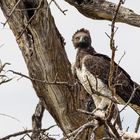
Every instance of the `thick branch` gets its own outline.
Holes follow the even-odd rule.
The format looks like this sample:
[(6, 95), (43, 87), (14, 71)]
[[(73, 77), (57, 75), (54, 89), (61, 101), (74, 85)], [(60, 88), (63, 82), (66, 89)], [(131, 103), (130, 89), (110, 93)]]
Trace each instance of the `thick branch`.
[[(112, 21), (112, 20), (114, 16), (118, 5), (108, 1), (98, 0), (96, 2), (84, 4), (85, 3), (80, 4), (80, 5), (75, 2), (75, 0), (64, 0), (67, 2), (72, 5), (76, 8), (77, 8), (77, 10), (85, 16), (92, 19), (105, 20), (107, 20)], [(140, 27), (140, 15), (135, 13), (130, 9), (126, 8), (122, 6), (121, 6), (117, 15), (116, 22), (120, 22), (128, 24), (134, 26)]]
[(39, 140), (40, 135), (40, 131), (39, 131), (41, 129), (42, 125), (42, 119), (44, 111), (44, 109), (45, 109), (40, 101), (39, 102), (36, 107), (35, 112), (32, 117), (32, 126), (33, 130), (38, 130), (38, 131), (33, 131), (32, 136), (31, 135), (32, 139), (37, 140)]
[[(88, 103), (88, 96), (86, 96), (85, 91), (81, 88), (70, 90), (67, 86), (63, 86), (56, 84), (46, 84), (46, 82), (53, 81), (56, 77), (57, 73), (57, 81), (66, 81), (69, 83), (73, 83), (74, 79), (71, 72), (71, 66), (67, 58), (64, 46), (64, 41), (61, 35), (57, 29), (53, 18), (50, 11), (49, 6), (46, 0), (21, 0), (18, 5), (16, 0), (0, 0), (0, 6), (6, 18), (8, 23), (14, 34), (17, 40), (17, 42), (25, 60), (29, 73), (29, 77), (32, 79), (38, 79), (41, 81), (46, 81), (43, 83), (36, 80), (32, 80), (33, 86), (35, 90), (37, 95), (43, 103), (44, 107), (48, 110), (55, 120), (57, 124), (63, 131), (65, 135), (71, 132), (80, 126), (88, 121), (87, 115), (82, 115), (75, 110), (78, 108), (87, 109), (86, 106)], [(90, 132), (89, 130), (85, 130), (85, 133), (81, 134), (80, 140), (85, 140)]]

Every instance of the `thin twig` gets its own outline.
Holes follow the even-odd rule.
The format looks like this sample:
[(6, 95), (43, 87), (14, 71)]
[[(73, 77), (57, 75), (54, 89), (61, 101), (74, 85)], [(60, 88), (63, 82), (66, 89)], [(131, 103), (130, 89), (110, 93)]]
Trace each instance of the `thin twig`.
[[(125, 55), (125, 51), (119, 60), (115, 71), (115, 75), (116, 75), (114, 79), (115, 82), (117, 79), (121, 74), (121, 72), (118, 74), (119, 65)], [(114, 83), (114, 87), (118, 85), (122, 86), (121, 85), (123, 84), (119, 83), (121, 84), (117, 83)]]
[(106, 119), (104, 123), (107, 128), (108, 128), (109, 132), (107, 133), (111, 134), (114, 138), (120, 138), (119, 133), (118, 133), (116, 128), (114, 123), (113, 125), (111, 122), (111, 121), (113, 117), (115, 108), (115, 104), (111, 102), (109, 106), (108, 107), (108, 114), (107, 112), (108, 116), (107, 115)]
[(37, 8), (28, 8), (18, 9), (18, 8), (14, 10), (16, 11), (28, 11), (37, 10)]
[(108, 111), (106, 119), (111, 122), (111, 120), (112, 120), (115, 108), (115, 105), (112, 101), (108, 107), (108, 110), (106, 111)]
[(118, 66), (119, 65), (126, 53), (125, 54), (125, 50), (123, 54), (121, 57), (118, 62)]
[[(115, 96), (116, 90), (113, 85), (114, 74), (115, 70), (115, 63), (114, 61), (115, 57), (115, 53), (117, 49), (117, 47), (115, 47), (115, 45), (114, 36), (116, 32), (118, 29), (118, 27), (115, 31), (115, 23), (117, 18), (118, 12), (122, 3), (122, 0), (120, 0), (116, 10), (115, 13), (115, 14), (112, 20), (111, 27), (111, 35), (107, 37), (111, 38), (110, 39), (110, 48), (112, 52), (112, 54), (110, 64), (109, 76), (108, 81), (109, 89), (111, 90), (112, 96)], [(109, 128), (111, 130), (110, 133), (110, 135), (111, 133), (113, 137), (118, 139), (119, 138), (120, 140), (120, 136), (115, 127), (115, 125), (112, 125), (111, 121), (112, 115), (111, 116), (113, 109), (113, 105), (110, 109), (109, 107), (109, 112), (110, 112), (108, 116), (106, 121), (105, 122), (105, 126)], [(112, 106), (112, 103), (111, 104)]]
[(8, 79), (7, 80), (5, 79), (0, 82), (0, 85), (8, 82), (12, 80), (12, 78)]
[(137, 133), (139, 129), (140, 125), (140, 115), (137, 120), (136, 126), (135, 129), (135, 133)]
[(17, 2), (11, 11), (5, 23), (3, 23), (3, 26), (5, 26), (9, 20), (11, 16), (15, 10), (17, 6), (20, 2), (22, 0), (18, 0)]
[[(116, 108), (116, 113), (114, 119), (113, 125), (116, 126), (118, 119), (119, 118), (120, 118), (119, 110), (117, 109)], [(121, 128), (122, 130), (122, 124), (121, 126), (122, 122), (121, 119), (119, 123), (121, 124), (118, 125), (120, 130)]]
[(72, 136), (76, 137), (75, 138), (82, 132), (86, 129), (89, 128), (93, 128), (99, 126), (99, 125), (98, 121), (93, 121), (93, 120), (89, 122), (88, 122), (81, 126), (79, 128), (68, 134), (67, 135), (66, 137), (62, 138), (62, 140), (66, 140), (66, 139), (71, 137)]
[(1, 73), (6, 65), (10, 65), (10, 63), (5, 63), (2, 65), (0, 64), (1, 65), (0, 67), (0, 71)]
[(20, 136), (21, 135), (33, 132), (34, 131), (38, 131), (43, 132), (47, 131), (52, 128), (56, 126), (57, 125), (53, 125), (48, 128), (46, 129), (33, 130), (31, 128), (30, 130), (26, 130), (14, 133), (6, 136), (2, 138), (0, 138), (0, 140), (6, 140), (11, 138), (12, 137)]
[[(1, 74), (0, 75), (0, 85), (4, 83), (6, 83), (12, 80), (12, 78), (9, 79), (5, 74)], [(4, 67), (7, 65), (10, 65), (10, 63), (4, 63), (3, 66), (1, 60), (0, 63), (0, 73), (2, 73), (4, 71)]]
[(121, 140), (120, 134), (118, 132), (114, 125), (113, 126), (111, 122), (106, 120), (105, 123), (104, 123), (106, 127), (110, 130), (109, 133), (110, 134), (114, 137), (112, 138), (115, 138), (115, 140)]
[(124, 106), (119, 112), (120, 113), (126, 108), (131, 101), (134, 96), (134, 95), (136, 91), (140, 86), (135, 87), (135, 86), (134, 84), (134, 89), (129, 99), (125, 105)]
[[(77, 110), (87, 115), (93, 115), (93, 119), (97, 121), (98, 123), (98, 127), (97, 128), (101, 125), (103, 124), (110, 130), (109, 133), (111, 133), (113, 137), (117, 138), (115, 137), (120, 138), (120, 136), (118, 132), (117, 131), (117, 130), (114, 125), (111, 124), (111, 120), (112, 114), (111, 114), (106, 118), (108, 119), (104, 119), (104, 118), (99, 115), (101, 114), (95, 114), (91, 112), (88, 112), (84, 110), (80, 109)], [(113, 109), (112, 107), (112, 111), (113, 113)], [(100, 121), (99, 123), (98, 121), (99, 119)]]
[(28, 21), (23, 30), (22, 30), (17, 38), (17, 40), (19, 40), (27, 28), (28, 26), (35, 16), (38, 10), (39, 8), (40, 10), (41, 4), (43, 0), (40, 0), (40, 1), (36, 9), (35, 9), (34, 13), (30, 19)]
[(21, 121), (16, 118), (10, 115), (5, 114), (1, 113), (0, 112), (0, 116), (5, 116), (12, 119), (17, 121), (19, 122)]
[(52, 0), (59, 10), (65, 15), (66, 15), (65, 12), (69, 11), (67, 10), (62, 10), (61, 8), (55, 0)]
[[(87, 76), (87, 80), (91, 90), (92, 94), (96, 94), (96, 95), (104, 97), (111, 100), (112, 102), (117, 103), (118, 103), (116, 99), (112, 96), (110, 96), (106, 95), (94, 90), (92, 87), (92, 86)], [(97, 85), (96, 84), (96, 86), (97, 86)]]
[(98, 113), (97, 115), (97, 113), (95, 114), (94, 110), (93, 112), (89, 112), (85, 110), (79, 109), (76, 110), (87, 115), (89, 115), (93, 116), (93, 119), (97, 119), (98, 120), (99, 119), (103, 121), (105, 121), (105, 120), (102, 114)]
[(112, 84), (113, 82), (113, 76), (115, 69), (115, 63), (114, 62), (116, 49), (115, 46), (114, 38), (115, 32), (114, 28), (115, 30), (115, 24), (117, 17), (119, 9), (122, 3), (122, 0), (120, 0), (118, 5), (113, 19), (112, 20), (111, 28), (110, 43), (110, 48), (112, 51), (112, 55), (110, 63), (110, 67), (109, 78), (109, 87), (112, 93), (113, 96), (115, 93), (115, 89)]
[(45, 80), (38, 79), (32, 78), (19, 72), (16, 72), (12, 70), (8, 70), (11, 72), (14, 74), (15, 74), (28, 79), (32, 81), (40, 82), (45, 84), (52, 85), (64, 85), (70, 87), (76, 86), (74, 85), (73, 85), (68, 82), (60, 82), (53, 80), (55, 81), (49, 82)]

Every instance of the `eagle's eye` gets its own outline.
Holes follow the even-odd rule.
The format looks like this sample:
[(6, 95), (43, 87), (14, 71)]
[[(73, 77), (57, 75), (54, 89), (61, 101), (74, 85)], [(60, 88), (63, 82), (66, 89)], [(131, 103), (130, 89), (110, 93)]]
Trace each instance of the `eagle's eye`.
[(89, 39), (88, 35), (87, 37), (86, 35), (84, 38), (85, 41), (88, 41)]
[(75, 38), (77, 41), (81, 38), (79, 36)]

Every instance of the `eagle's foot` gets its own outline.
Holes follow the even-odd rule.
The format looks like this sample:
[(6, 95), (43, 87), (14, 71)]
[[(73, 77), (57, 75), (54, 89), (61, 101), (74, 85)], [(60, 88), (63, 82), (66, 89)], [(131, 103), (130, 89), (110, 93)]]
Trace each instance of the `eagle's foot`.
[(102, 119), (105, 118), (105, 111), (99, 108), (97, 108), (93, 110), (92, 113), (94, 115), (97, 117), (102, 118)]

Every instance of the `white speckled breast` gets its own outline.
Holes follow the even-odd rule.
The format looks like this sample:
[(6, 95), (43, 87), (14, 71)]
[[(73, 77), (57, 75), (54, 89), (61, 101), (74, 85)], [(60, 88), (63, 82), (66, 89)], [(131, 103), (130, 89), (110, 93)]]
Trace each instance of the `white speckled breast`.
[[(104, 98), (105, 99), (104, 101), (105, 105), (107, 101), (108, 103), (108, 99), (102, 96), (99, 96), (93, 93), (93, 91), (97, 91), (107, 96), (111, 96), (111, 93), (107, 86), (98, 78), (93, 76), (86, 68), (84, 65), (85, 64), (82, 64), (82, 68), (81, 69), (77, 68), (76, 69), (76, 73), (79, 80), (84, 87), (87, 92), (91, 95), (92, 95), (93, 99), (95, 103), (96, 107), (100, 104), (102, 99)], [(91, 90), (91, 86), (92, 88), (94, 90)]]

